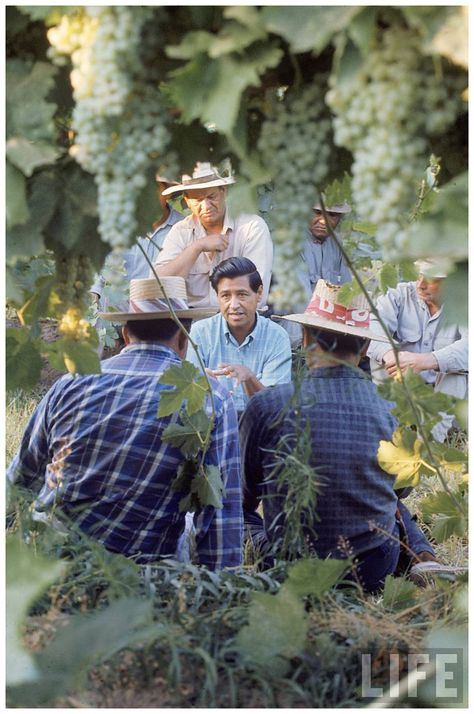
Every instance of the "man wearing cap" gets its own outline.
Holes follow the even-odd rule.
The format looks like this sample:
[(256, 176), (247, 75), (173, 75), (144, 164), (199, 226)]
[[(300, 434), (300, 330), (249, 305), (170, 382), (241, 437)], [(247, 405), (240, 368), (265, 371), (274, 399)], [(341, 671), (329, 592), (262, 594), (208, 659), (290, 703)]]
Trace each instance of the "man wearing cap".
[[(143, 565), (174, 556), (185, 527), (185, 515), (178, 506), (185, 493), (173, 489), (172, 484), (183, 458), (182, 453), (161, 438), (165, 428), (178, 420), (178, 414), (161, 418), (157, 414), (162, 392), (170, 388), (157, 380), (169, 366), (179, 367), (186, 353), (187, 336), (170, 317), (170, 310), (155, 279), (131, 280), (128, 312), (104, 314), (102, 318), (124, 323), (123, 332), (126, 347), (117, 355), (102, 362), (102, 374), (64, 376), (56, 382), (35, 410), (24, 433), (20, 447), (8, 470), (8, 480), (36, 492), (36, 510), (71, 522), (88, 536), (101, 542), (107, 550), (121, 554)], [(242, 524), (239, 450), (236, 413), (231, 397), (216, 381), (212, 380), (215, 421), (204, 462), (219, 468), (225, 489), (222, 509), (207, 505), (195, 514), (196, 551), (199, 562), (214, 570), (240, 564), (242, 556)], [(216, 311), (208, 309), (188, 309), (183, 278), (163, 278), (164, 289), (177, 315), (188, 330), (193, 319), (206, 317)]]
[[(208, 374), (217, 378), (232, 394), (238, 415), (243, 411), (250, 396), (266, 387), (291, 381), (291, 345), (286, 331), (269, 319), (258, 314), (257, 306), (263, 290), (262, 280), (253, 262), (245, 257), (233, 257), (222, 261), (211, 274), (211, 284), (217, 295), (220, 312), (212, 317), (193, 324), (190, 335), (197, 345), (199, 354)], [(199, 367), (200, 363), (194, 348), (189, 345), (187, 359)]]
[(265, 306), (269, 290), (273, 258), (273, 246), (268, 227), (262, 217), (251, 214), (241, 214), (235, 217), (230, 216), (226, 203), (226, 187), (235, 182), (233, 177), (221, 177), (215, 168), (209, 163), (198, 162), (191, 177), (184, 174), (181, 184), (165, 189), (164, 196), (182, 191), (186, 203), (192, 214), (171, 229), (163, 244), (163, 248), (155, 263), (156, 272), (161, 276), (177, 275), (185, 278), (190, 306), (197, 307), (208, 305), (217, 305), (217, 298), (209, 282), (209, 277), (216, 265), (228, 257), (246, 257), (254, 262), (263, 280), (263, 289), (259, 307)]
[[(161, 209), (161, 217), (152, 225), (152, 233), (144, 237), (138, 237), (135, 244), (123, 253), (127, 284), (133, 279), (149, 277), (150, 265), (143, 254), (142, 247), (151, 264), (155, 261), (166, 237), (172, 226), (183, 219), (183, 214), (170, 205), (163, 193), (168, 187), (177, 185), (177, 182), (157, 174), (156, 179), (158, 188), (157, 192)], [(103, 289), (106, 281), (102, 275), (98, 275), (90, 291), (100, 303), (101, 309), (106, 310), (106, 303), (103, 298)]]
[[(278, 551), (286, 530), (285, 501), (288, 481), (279, 484), (283, 468), (276, 455), (294, 457), (298, 439), (310, 439), (305, 449), (305, 489), (309, 480), (307, 465), (313, 469), (315, 508), (292, 516), (304, 520), (306, 541), (317, 557), (342, 559), (355, 556), (353, 575), (366, 590), (373, 592), (382, 587), (385, 577), (396, 570), (401, 554), (400, 537), (406, 537), (410, 554), (420, 561), (434, 561), (434, 550), (412, 520), (393, 488), (394, 479), (379, 467), (377, 457), (380, 440), (390, 440), (397, 423), (390, 411), (393, 405), (378, 396), (376, 388), (357, 365), (370, 339), (385, 341), (385, 337), (376, 335), (369, 330), (369, 310), (361, 303), (348, 309), (337, 303), (337, 289), (320, 280), (306, 312), (281, 318), (302, 324), (304, 331), (304, 344), (309, 370), (298, 390), (293, 384), (275, 386), (258, 393), (252, 397), (240, 421), (240, 428), (244, 482), (244, 520), (254, 539), (262, 544), (267, 538)], [(296, 479), (297, 459), (291, 462), (292, 479)], [(261, 499), (263, 507), (263, 524), (256, 510)]]
[[(419, 276), (417, 281), (399, 283), (396, 288), (390, 288), (385, 295), (379, 297), (376, 304), (379, 315), (394, 338), (399, 344), (398, 359), (402, 373), (410, 369), (419, 374), (428, 383), (433, 385), (434, 389), (462, 399), (466, 398), (468, 377), (468, 342), (467, 329), (444, 322), (443, 307), (443, 285), (446, 274), (438, 263), (433, 260), (417, 261)], [(368, 352), (371, 362), (371, 369), (374, 382), (379, 383), (388, 377), (396, 376), (398, 369), (393, 350), (386, 344), (378, 342), (371, 342)], [(372, 316), (371, 329), (378, 334), (384, 334), (381, 326), (376, 318)]]
[(349, 204), (343, 203), (325, 207), (326, 217), (319, 202), (313, 206), (313, 216), (307, 229), (301, 255), (302, 267), (300, 275), (309, 301), (319, 279), (323, 279), (336, 285), (352, 281), (352, 275), (336, 242), (329, 232), (328, 225), (335, 232), (343, 217), (351, 211)]

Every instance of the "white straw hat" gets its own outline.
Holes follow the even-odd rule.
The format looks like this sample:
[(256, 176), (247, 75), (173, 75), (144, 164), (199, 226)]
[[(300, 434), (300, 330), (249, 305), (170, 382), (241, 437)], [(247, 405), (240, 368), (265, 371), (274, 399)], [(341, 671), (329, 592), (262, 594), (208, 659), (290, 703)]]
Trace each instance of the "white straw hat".
[[(125, 322), (131, 320), (141, 320), (170, 319), (171, 313), (163, 292), (155, 277), (151, 278), (131, 279), (130, 284), (129, 312), (112, 312), (100, 313), (101, 318), (116, 322)], [(197, 320), (215, 315), (218, 311), (218, 307), (200, 308), (189, 308), (187, 302), (187, 296), (184, 278), (177, 276), (160, 277), (164, 290), (178, 318), (184, 318)]]
[(357, 336), (376, 341), (389, 342), (388, 338), (384, 335), (377, 334), (370, 331), (370, 306), (364, 295), (358, 295), (349, 308), (337, 303), (336, 298), (342, 286), (335, 286), (321, 279), (317, 283), (310, 302), (304, 313), (284, 316), (272, 316), (276, 320), (286, 320), (299, 323), (312, 328), (319, 328), (328, 331)]
[(227, 185), (235, 183), (235, 179), (231, 176), (227, 177), (220, 176), (216, 168), (207, 162), (197, 162), (193, 172), (192, 177), (188, 175), (183, 175), (181, 184), (174, 185), (164, 190), (161, 194), (164, 196), (179, 192), (191, 190), (197, 190), (201, 189)]

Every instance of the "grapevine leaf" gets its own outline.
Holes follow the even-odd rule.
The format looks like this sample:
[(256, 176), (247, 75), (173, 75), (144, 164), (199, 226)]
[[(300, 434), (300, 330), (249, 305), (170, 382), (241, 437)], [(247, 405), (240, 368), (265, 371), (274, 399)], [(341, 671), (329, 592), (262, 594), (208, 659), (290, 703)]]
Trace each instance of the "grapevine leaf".
[(337, 299), (339, 304), (349, 307), (353, 302), (356, 297), (362, 293), (362, 291), (360, 287), (356, 281), (352, 280), (350, 283), (346, 283), (342, 285), (338, 293)]
[(58, 24), (63, 16), (71, 13), (77, 11), (77, 6), (19, 6), (19, 10), (23, 13), (28, 14), (32, 21), (44, 20), (46, 25)]
[(34, 225), (33, 221), (31, 219), (23, 225), (15, 225), (6, 232), (6, 244), (7, 260), (10, 265), (14, 264), (18, 258), (26, 259), (44, 253), (45, 247), (42, 232), (38, 225)]
[(6, 217), (7, 227), (11, 227), (18, 224), (25, 224), (30, 216), (26, 196), (26, 184), (24, 176), (15, 166), (7, 160), (6, 165), (5, 181), (6, 187)]
[(364, 54), (368, 53), (372, 46), (375, 36), (378, 11), (378, 7), (366, 7), (352, 19), (348, 26), (348, 35), (361, 51)]
[(383, 293), (387, 292), (388, 288), (396, 287), (398, 280), (398, 272), (394, 264), (389, 263), (385, 263), (382, 268), (379, 275), (380, 287)]
[(405, 281), (415, 281), (418, 277), (418, 272), (413, 262), (411, 261), (400, 261), (400, 271), (401, 279)]
[(310, 559), (302, 560), (291, 566), (288, 573), (288, 578), (282, 587), (287, 588), (295, 595), (301, 597), (312, 594), (320, 597), (336, 583), (348, 568), (348, 563), (344, 560), (327, 559), (327, 560)]
[(214, 36), (208, 50), (210, 58), (217, 58), (232, 52), (241, 52), (251, 45), (255, 41), (264, 39), (266, 35), (266, 31), (256, 25), (251, 28), (243, 26), (237, 23), (230, 23), (226, 25), (218, 36)]
[(249, 86), (259, 86), (259, 77), (266, 69), (276, 66), (281, 59), (282, 51), (274, 46), (260, 43), (256, 46), (248, 49), (243, 57), (231, 55), (222, 57), (217, 61), (209, 62), (209, 57), (203, 53), (197, 56), (183, 67), (177, 69), (170, 73), (172, 79), (169, 86), (172, 97), (182, 110), (182, 120), (187, 123), (199, 118), (203, 123), (212, 123), (223, 133), (230, 133), (236, 121), (240, 106), (242, 93)]
[(451, 517), (459, 515), (459, 511), (452, 499), (446, 491), (437, 491), (423, 499), (420, 505), (422, 513), (424, 516), (436, 514), (440, 514)]
[(159, 417), (171, 415), (179, 410), (184, 400), (187, 400), (187, 411), (189, 415), (193, 414), (203, 408), (206, 395), (208, 391), (208, 384), (206, 378), (202, 374), (199, 369), (189, 362), (184, 361), (179, 365), (173, 365), (166, 370), (158, 381), (162, 384), (176, 387), (171, 391), (161, 391), (158, 412)]
[(101, 371), (100, 364), (100, 360), (95, 346), (87, 342), (80, 342), (66, 338), (62, 338), (51, 343), (44, 343), (43, 347), (52, 366), (59, 371), (67, 370), (70, 374), (99, 374)]
[(7, 328), (6, 333), (6, 362), (7, 390), (11, 390), (21, 388), (26, 390), (32, 388), (39, 381), (42, 365), (42, 361), (37, 342), (31, 339), (29, 331), (23, 328)]
[(451, 536), (455, 534), (460, 537), (465, 537), (467, 533), (467, 520), (462, 514), (458, 513), (456, 515), (450, 516), (441, 516), (435, 521), (431, 528), (431, 533), (434, 539), (439, 543), (446, 541)]
[(13, 137), (8, 140), (6, 144), (6, 153), (8, 160), (19, 169), (27, 176), (31, 176), (33, 172), (37, 167), (54, 162), (61, 153), (57, 148), (44, 141), (38, 141), (32, 142), (23, 137)]
[(202, 53), (207, 53), (210, 44), (213, 40), (215, 36), (206, 31), (200, 30), (195, 30), (187, 33), (179, 45), (169, 45), (165, 48), (167, 56), (173, 59), (191, 60), (198, 55)]
[(51, 292), (55, 283), (55, 276), (50, 275), (41, 277), (36, 281), (35, 289), (31, 297), (17, 312), (19, 319), (23, 325), (27, 324), (31, 325), (38, 321), (42, 317), (48, 317), (51, 313)]
[(176, 491), (190, 491), (192, 479), (194, 478), (197, 470), (197, 463), (192, 459), (187, 459), (179, 465), (176, 476), (172, 483), (172, 489)]
[(289, 659), (297, 655), (303, 650), (306, 638), (307, 626), (304, 615), (304, 607), (299, 598), (289, 589), (281, 589), (275, 596), (268, 593), (253, 592), (249, 607), (249, 622), (239, 632), (236, 639), (237, 648), (244, 661), (248, 664), (277, 676), (282, 676), (288, 671)]
[(33, 65), (17, 59), (7, 60), (6, 82), (8, 103), (6, 113), (7, 137), (25, 138), (34, 141), (54, 141), (55, 135), (53, 116), (57, 108), (55, 104), (44, 100), (54, 84), (54, 80), (58, 70), (52, 64), (44, 62), (37, 62)]
[(48, 585), (56, 580), (64, 569), (65, 564), (58, 561), (51, 561), (38, 556), (29, 548), (18, 539), (12, 537), (7, 539), (6, 550), (6, 604), (8, 616), (6, 620), (6, 632), (8, 657), (6, 659), (7, 670), (6, 675), (8, 686), (15, 686), (25, 682), (39, 680), (40, 674), (32, 656), (28, 654), (21, 642), (21, 631), (29, 608), (36, 598), (38, 598)]
[(181, 419), (183, 423), (173, 423), (168, 425), (163, 432), (162, 436), (162, 440), (181, 450), (185, 457), (188, 458), (196, 455), (202, 447), (204, 440), (209, 428), (210, 420), (203, 410), (201, 410), (189, 416), (185, 411), (181, 412)]
[(390, 610), (400, 610), (405, 609), (414, 603), (418, 589), (415, 584), (402, 578), (396, 578), (390, 574), (385, 580), (383, 595), (383, 602), (385, 607)]
[(331, 41), (335, 34), (346, 28), (360, 9), (356, 7), (330, 7), (270, 6), (264, 8), (261, 13), (261, 19), (262, 23), (268, 31), (282, 36), (288, 41), (293, 51), (297, 53), (311, 51), (322, 52)]
[(224, 17), (227, 19), (234, 19), (251, 29), (253, 29), (261, 24), (261, 15), (256, 7), (250, 6), (227, 6), (224, 10)]
[(324, 203), (326, 209), (332, 205), (346, 202), (350, 204), (352, 199), (351, 188), (351, 178), (346, 171), (342, 180), (335, 179), (334, 181), (325, 187), (323, 194)]
[(458, 449), (446, 446), (440, 443), (432, 443), (431, 448), (433, 453), (440, 463), (440, 465), (449, 470), (464, 474), (467, 468), (468, 458), (466, 453)]
[(220, 509), (223, 507), (222, 497), (225, 495), (225, 489), (223, 483), (220, 469), (215, 465), (204, 464), (202, 471), (195, 476), (191, 485), (191, 491), (197, 495), (201, 507), (210, 506)]
[(468, 400), (459, 400), (455, 407), (454, 411), (456, 418), (459, 422), (462, 429), (467, 430), (468, 426)]
[(380, 467), (389, 474), (396, 476), (394, 488), (403, 488), (409, 486), (416, 486), (419, 482), (423, 464), (421, 457), (422, 441), (417, 439), (411, 449), (403, 439), (403, 433), (401, 429), (397, 429), (394, 433), (391, 441), (381, 440), (378, 448), (377, 457)]
[(24, 299), (22, 290), (17, 283), (16, 276), (13, 269), (7, 264), (5, 274), (5, 291), (6, 297), (8, 302), (11, 302), (16, 305), (20, 305)]

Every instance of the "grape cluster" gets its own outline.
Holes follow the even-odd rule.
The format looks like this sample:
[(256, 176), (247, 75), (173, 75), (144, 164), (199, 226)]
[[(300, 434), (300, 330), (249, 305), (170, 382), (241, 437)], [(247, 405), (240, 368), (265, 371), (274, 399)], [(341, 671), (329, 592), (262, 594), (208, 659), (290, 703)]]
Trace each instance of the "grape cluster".
[(454, 121), (461, 108), (461, 96), (435, 76), (433, 65), (423, 54), (420, 35), (405, 28), (393, 27), (388, 31), (382, 33), (376, 46), (368, 52), (365, 60), (349, 82), (339, 83), (336, 74), (330, 77), (326, 101), (335, 114), (334, 123), (334, 136), (336, 144), (348, 148), (353, 153), (352, 190), (356, 210), (360, 217), (377, 225), (377, 238), (383, 247), (386, 260), (396, 258), (407, 244), (410, 234), (407, 217), (415, 201), (417, 185), (428, 160), (428, 136), (446, 130), (446, 126)]
[(76, 102), (73, 115), (73, 126), (76, 133), (75, 143), (69, 150), (83, 168), (94, 174), (98, 189), (99, 230), (103, 240), (116, 247), (128, 246), (136, 231), (135, 207), (137, 199), (146, 182), (145, 174), (148, 167), (163, 155), (169, 141), (166, 109), (157, 84), (148, 82), (146, 68), (141, 64), (140, 55), (141, 29), (152, 17), (153, 7), (110, 6), (106, 7), (87, 7), (70, 18), (64, 17), (59, 25), (48, 32), (48, 38), (56, 52), (70, 54), (72, 64), (71, 81)]
[(83, 254), (65, 253), (56, 253), (56, 291), (58, 302), (56, 306), (58, 313), (62, 314), (70, 305), (79, 310), (87, 308), (89, 288), (92, 282), (94, 272), (92, 263), (89, 257)]
[(273, 101), (272, 111), (262, 125), (258, 146), (261, 152), (263, 165), (268, 169), (273, 178), (272, 206), (269, 220), (275, 245), (274, 272), (278, 282), (272, 289), (271, 298), (278, 310), (292, 309), (305, 302), (304, 292), (296, 272), (304, 238), (304, 232), (309, 220), (313, 206), (327, 174), (332, 147), (331, 137), (332, 131), (331, 120), (324, 101), (324, 89), (326, 78), (321, 76), (299, 90), (290, 90), (282, 99)]

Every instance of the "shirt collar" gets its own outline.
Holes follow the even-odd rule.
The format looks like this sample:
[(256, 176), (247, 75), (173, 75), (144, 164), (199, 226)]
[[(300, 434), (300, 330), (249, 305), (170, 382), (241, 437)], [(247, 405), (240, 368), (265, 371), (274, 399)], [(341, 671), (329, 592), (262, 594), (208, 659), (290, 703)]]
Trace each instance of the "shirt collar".
[[(252, 331), (248, 334), (244, 340), (239, 346), (241, 347), (255, 339), (256, 333), (260, 326), (260, 320), (262, 319), (256, 311), (256, 320), (255, 325)], [(222, 321), (224, 333), (227, 343), (231, 340), (236, 341), (231, 333), (227, 323), (221, 313), (220, 316)]]
[(123, 348), (120, 353), (140, 352), (159, 353), (164, 354), (172, 358), (174, 361), (181, 360), (178, 354), (171, 348), (159, 342), (134, 342), (136, 343), (131, 343)]
[[(230, 216), (227, 206), (226, 208), (223, 223), (223, 231), (224, 235), (228, 230), (234, 231), (235, 227), (235, 220)], [(194, 229), (195, 236), (199, 238), (205, 236), (205, 230), (199, 219), (191, 215)]]
[(351, 377), (357, 379), (369, 379), (368, 375), (363, 370), (358, 367), (343, 365), (338, 365), (333, 367), (321, 367), (310, 369), (309, 373), (311, 377), (327, 379), (330, 378), (343, 378)]

